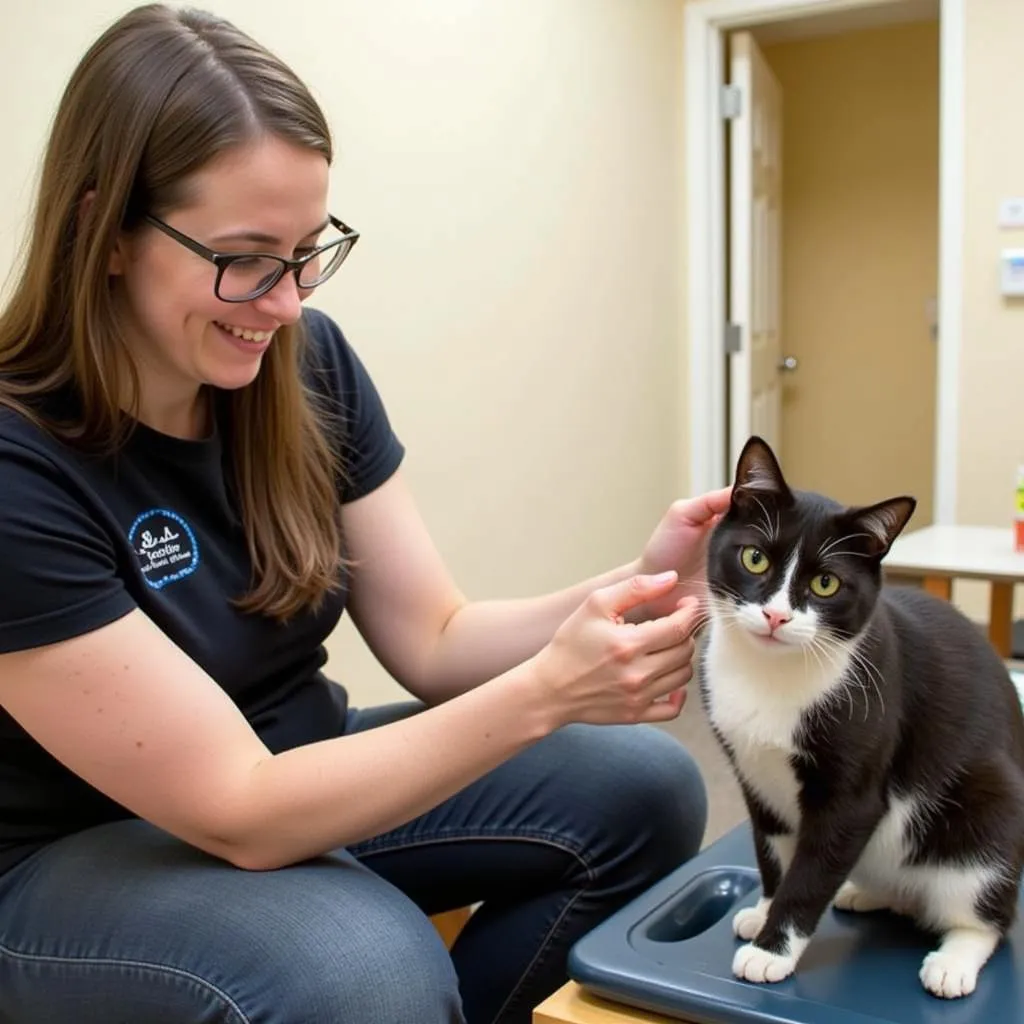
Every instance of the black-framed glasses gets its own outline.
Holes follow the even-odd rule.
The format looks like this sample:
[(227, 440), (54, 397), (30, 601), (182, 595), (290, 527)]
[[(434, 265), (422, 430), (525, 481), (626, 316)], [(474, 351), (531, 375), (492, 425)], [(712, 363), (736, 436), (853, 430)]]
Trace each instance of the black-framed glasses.
[(329, 224), (342, 234), (296, 259), (287, 259), (273, 254), (258, 252), (224, 253), (214, 251), (152, 215), (146, 214), (144, 219), (179, 243), (215, 266), (217, 271), (214, 287), (215, 296), (222, 301), (239, 303), (253, 300), (273, 289), (286, 272), (292, 272), (300, 289), (308, 290), (315, 288), (331, 277), (346, 258), (360, 234), (331, 214), (328, 219)]

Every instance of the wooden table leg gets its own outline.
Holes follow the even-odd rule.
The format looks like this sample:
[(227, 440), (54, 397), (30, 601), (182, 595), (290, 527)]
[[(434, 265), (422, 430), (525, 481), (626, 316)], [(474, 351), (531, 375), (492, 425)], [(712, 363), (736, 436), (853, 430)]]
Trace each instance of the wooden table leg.
[(935, 596), (947, 601), (952, 600), (952, 579), (948, 577), (926, 576), (923, 581), (923, 587), (925, 591)]
[(1012, 652), (1012, 612), (1014, 589), (1012, 583), (992, 582), (990, 590), (989, 639), (1003, 659), (1010, 659)]

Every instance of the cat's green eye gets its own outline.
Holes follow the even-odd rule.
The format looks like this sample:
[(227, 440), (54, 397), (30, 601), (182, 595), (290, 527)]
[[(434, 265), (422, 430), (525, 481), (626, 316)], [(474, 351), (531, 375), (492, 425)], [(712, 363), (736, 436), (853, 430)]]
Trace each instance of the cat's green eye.
[(810, 583), (810, 588), (813, 594), (821, 598), (828, 598), (835, 595), (840, 587), (840, 581), (838, 577), (832, 574), (826, 573), (815, 576)]
[(770, 565), (770, 561), (763, 551), (756, 547), (752, 546), (747, 546), (742, 549), (740, 557), (741, 563), (746, 570), (756, 575), (760, 575), (767, 571)]

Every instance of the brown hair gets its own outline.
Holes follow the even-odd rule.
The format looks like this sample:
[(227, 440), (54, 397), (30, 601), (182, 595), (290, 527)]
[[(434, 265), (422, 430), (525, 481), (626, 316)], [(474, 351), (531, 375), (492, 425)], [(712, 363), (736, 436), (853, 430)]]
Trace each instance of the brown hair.
[[(207, 13), (154, 4), (133, 9), (108, 28), (89, 49), (71, 77), (58, 108), (42, 168), (33, 225), (10, 302), (0, 313), (0, 403), (24, 413), (65, 441), (113, 452), (124, 442), (138, 411), (138, 373), (118, 323), (108, 275), (109, 259), (120, 232), (135, 228), (145, 213), (167, 211), (184, 202), (189, 177), (218, 154), (267, 133), (320, 152), (330, 161), (333, 148), (324, 115), (302, 82), (283, 63), (232, 25)], [(340, 469), (312, 397), (303, 386), (300, 370), (304, 342), (299, 328), (279, 328), (254, 383), (226, 394), (236, 487), (253, 567), (253, 587), (238, 606), (283, 620), (317, 603), (337, 582), (342, 560), (337, 475)], [(50, 422), (40, 410), (39, 398), (68, 387), (77, 395), (82, 414), (76, 423)]]

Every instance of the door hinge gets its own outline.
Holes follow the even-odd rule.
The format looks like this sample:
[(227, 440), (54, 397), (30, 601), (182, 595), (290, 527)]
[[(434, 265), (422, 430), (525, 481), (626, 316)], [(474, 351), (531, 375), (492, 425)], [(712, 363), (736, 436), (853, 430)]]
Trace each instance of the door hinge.
[(726, 323), (724, 335), (724, 350), (727, 355), (735, 354), (741, 351), (742, 332), (740, 325), (732, 323)]
[(722, 117), (727, 120), (736, 118), (742, 113), (742, 93), (740, 87), (735, 85), (728, 84), (722, 86), (721, 95), (721, 105)]

